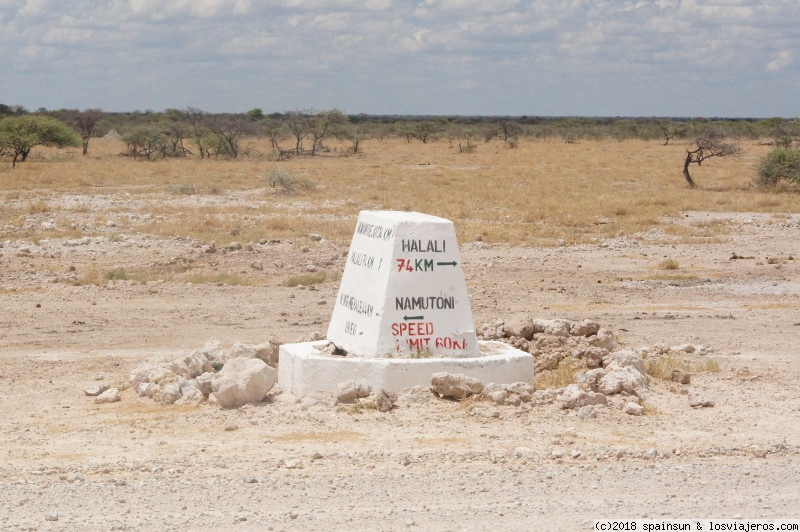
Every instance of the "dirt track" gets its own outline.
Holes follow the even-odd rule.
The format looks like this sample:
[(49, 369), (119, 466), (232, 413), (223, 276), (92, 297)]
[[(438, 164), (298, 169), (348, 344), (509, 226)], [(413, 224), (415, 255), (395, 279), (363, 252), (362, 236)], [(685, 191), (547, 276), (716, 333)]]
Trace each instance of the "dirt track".
[[(690, 214), (674, 223), (702, 223), (721, 216), (730, 222), (731, 233), (718, 242), (673, 245), (662, 234), (627, 235), (590, 245), (539, 250), (462, 242), (462, 257), (477, 325), (522, 313), (543, 318), (594, 319), (614, 331), (620, 344), (632, 348), (689, 343), (710, 346), (721, 371), (694, 374), (691, 388), (716, 399), (715, 408), (691, 409), (679, 385), (653, 379), (645, 398), (648, 414), (638, 418), (604, 407), (595, 419), (582, 419), (551, 404), (527, 409), (479, 402), (402, 404), (389, 414), (350, 411), (319, 403), (305, 410), (276, 393), (267, 403), (231, 411), (209, 407), (162, 407), (125, 389), (120, 403), (96, 406), (81, 390), (100, 380), (123, 386), (136, 363), (154, 355), (185, 355), (213, 336), (224, 343), (304, 340), (326, 329), (338, 283), (326, 282), (313, 289), (283, 287), (282, 281), (313, 263), (330, 271), (342, 271), (345, 247), (315, 241), (268, 243), (210, 254), (202, 244), (184, 239), (161, 240), (135, 233), (116, 239), (5, 241), (0, 249), (0, 456), (0, 527), (4, 529), (265, 529), (311, 529), (564, 530), (589, 529), (592, 519), (602, 517), (701, 518), (800, 518), (800, 368), (795, 360), (800, 342), (800, 220), (799, 216)], [(101, 286), (71, 284), (86, 270), (182, 263), (257, 276), (260, 286), (118, 281)], [(675, 272), (656, 268), (666, 258), (681, 265)]]

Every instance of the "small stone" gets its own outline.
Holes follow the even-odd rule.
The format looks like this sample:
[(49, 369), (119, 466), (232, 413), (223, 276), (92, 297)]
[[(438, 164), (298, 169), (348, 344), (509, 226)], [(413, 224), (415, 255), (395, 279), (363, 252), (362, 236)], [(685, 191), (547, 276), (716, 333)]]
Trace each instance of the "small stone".
[(54, 522), (59, 520), (59, 515), (60, 514), (51, 512), (52, 513), (49, 513), (45, 514), (45, 520), (48, 521)]
[(95, 397), (94, 403), (98, 404), (102, 404), (118, 402), (121, 400), (120, 393), (118, 389), (114, 388), (110, 388), (99, 395)]
[(596, 418), (597, 414), (594, 406), (590, 405), (586, 405), (578, 409), (577, 414), (579, 418), (584, 419), (592, 419)]
[(391, 410), (397, 401), (397, 394), (382, 389), (376, 394), (374, 399), (378, 409), (381, 412), (387, 412)]
[(691, 379), (691, 375), (689, 373), (677, 368), (672, 370), (671, 376), (671, 380), (677, 383), (682, 384), (690, 384)]
[(625, 413), (630, 415), (639, 416), (644, 415), (645, 411), (644, 407), (634, 402), (630, 401), (625, 404), (623, 409)]
[(694, 408), (698, 408), (715, 407), (715, 400), (700, 395), (695, 392), (690, 392), (688, 395), (688, 399), (690, 407)]
[(84, 389), (84, 393), (88, 396), (96, 397), (104, 392), (109, 389), (109, 385), (104, 383), (98, 383), (89, 386)]

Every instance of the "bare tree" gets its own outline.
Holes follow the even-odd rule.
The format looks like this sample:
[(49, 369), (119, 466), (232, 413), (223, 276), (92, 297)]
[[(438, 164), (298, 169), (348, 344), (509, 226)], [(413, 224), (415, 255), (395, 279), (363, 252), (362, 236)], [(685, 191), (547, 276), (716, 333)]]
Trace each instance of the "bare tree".
[(689, 166), (694, 163), (700, 166), (704, 160), (715, 157), (728, 157), (738, 155), (741, 151), (740, 146), (736, 143), (729, 143), (721, 132), (711, 129), (707, 129), (693, 140), (692, 144), (687, 150), (687, 155), (684, 163), (683, 172), (684, 177), (691, 188), (695, 188), (696, 185), (689, 172)]
[(294, 137), (296, 142), (295, 151), (295, 155), (301, 155), (302, 151), (302, 141), (309, 133), (307, 125), (306, 114), (307, 113), (296, 110), (297, 111), (289, 111), (283, 115), (283, 121)]
[(192, 139), (197, 147), (201, 157), (201, 159), (210, 158), (210, 146), (211, 142), (208, 139), (209, 134), (207, 124), (207, 118), (206, 113), (198, 108), (188, 107), (185, 111), (185, 115), (188, 121), (191, 131)]
[(662, 118), (654, 117), (652, 121), (660, 130), (662, 135), (664, 138), (664, 145), (668, 145), (669, 141), (673, 139), (676, 135), (678, 133), (678, 129), (675, 125), (671, 120)]

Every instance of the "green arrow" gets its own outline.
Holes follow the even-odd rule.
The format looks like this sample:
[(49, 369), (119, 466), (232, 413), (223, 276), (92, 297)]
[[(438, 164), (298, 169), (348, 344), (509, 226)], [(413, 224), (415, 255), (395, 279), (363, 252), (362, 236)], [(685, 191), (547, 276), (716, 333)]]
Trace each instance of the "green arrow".
[(457, 264), (457, 262), (453, 261), (451, 262), (437, 262), (436, 265), (439, 266), (456, 266)]
[(402, 318), (406, 321), (411, 320), (423, 320), (424, 318), (424, 316), (405, 316)]

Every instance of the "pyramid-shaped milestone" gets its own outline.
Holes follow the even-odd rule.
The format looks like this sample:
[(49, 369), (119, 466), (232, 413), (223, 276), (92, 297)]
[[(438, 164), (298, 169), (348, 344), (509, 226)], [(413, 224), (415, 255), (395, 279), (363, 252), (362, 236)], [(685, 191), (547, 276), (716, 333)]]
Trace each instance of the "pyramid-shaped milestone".
[(328, 340), (352, 356), (381, 358), (407, 355), (461, 357), (478, 357), (479, 350), (453, 223), (446, 219), (420, 213), (389, 211), (362, 211), (359, 216), (327, 335)]

